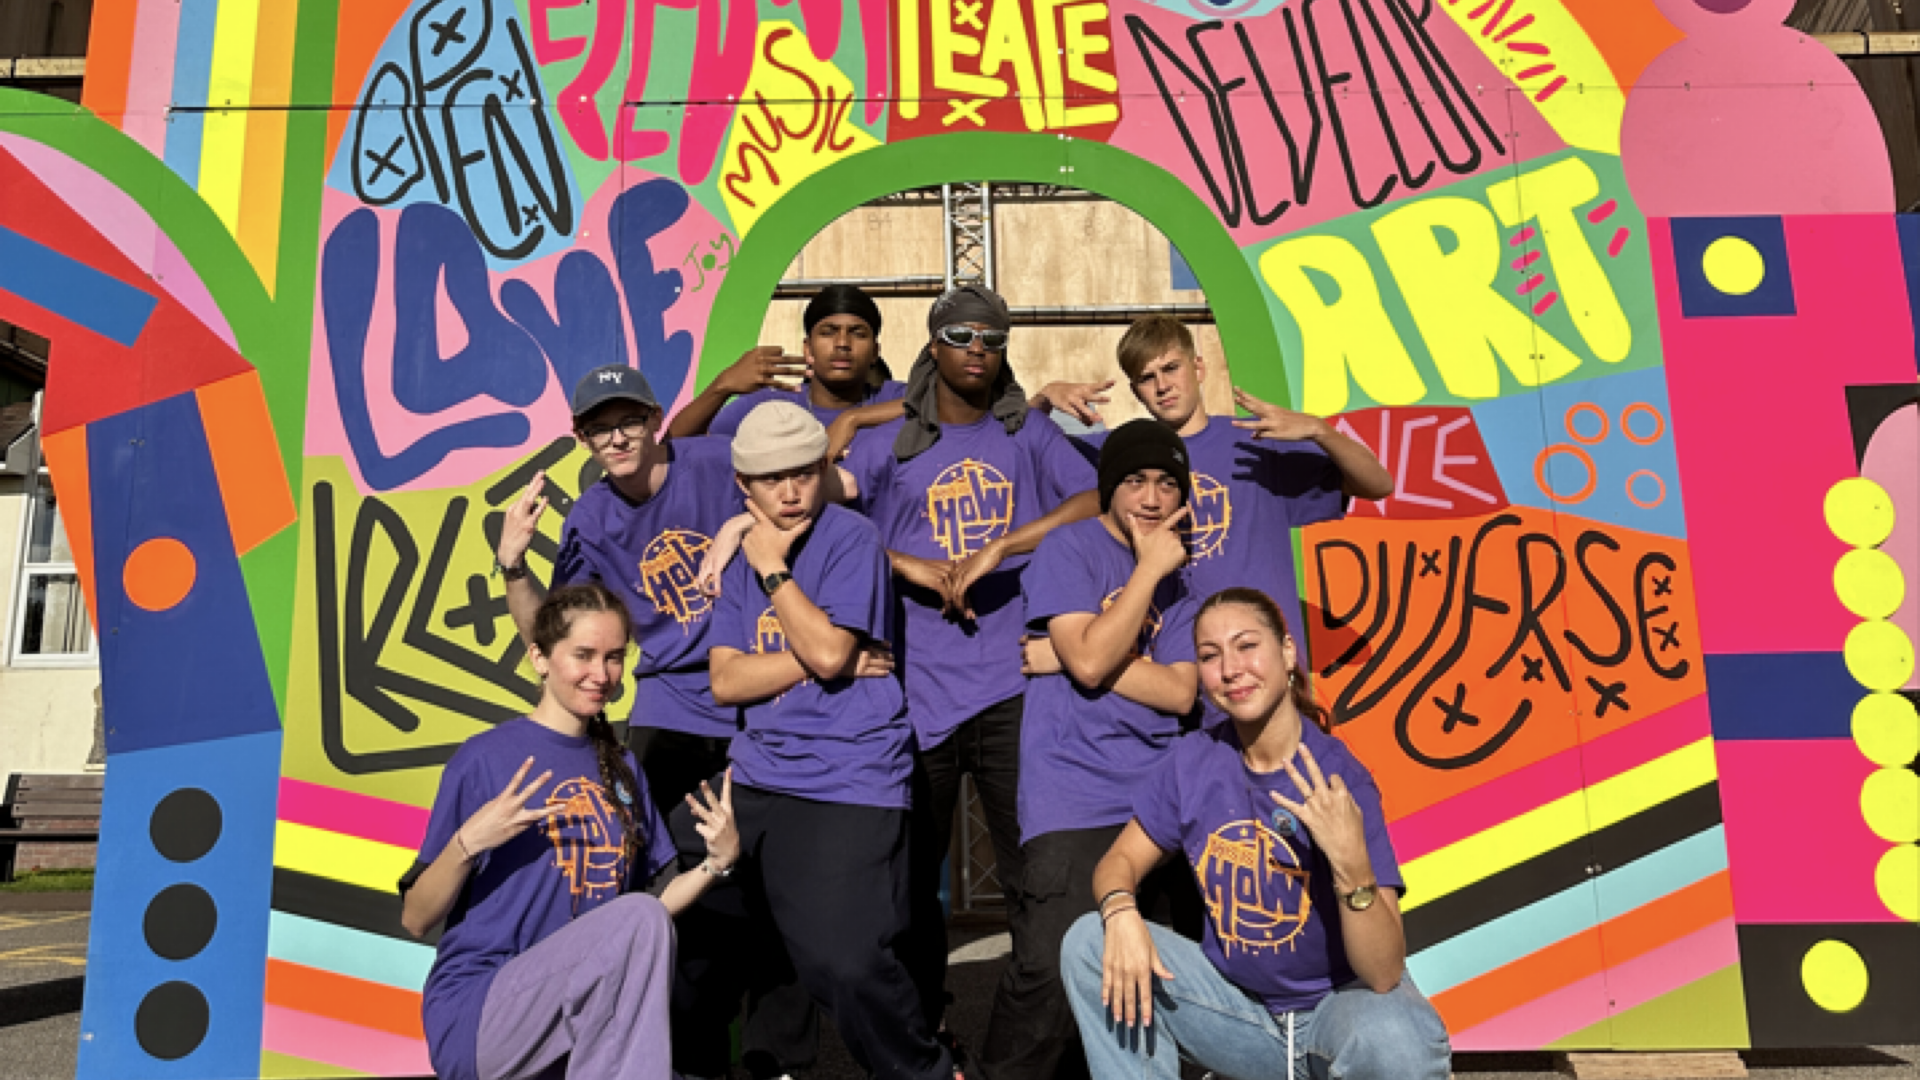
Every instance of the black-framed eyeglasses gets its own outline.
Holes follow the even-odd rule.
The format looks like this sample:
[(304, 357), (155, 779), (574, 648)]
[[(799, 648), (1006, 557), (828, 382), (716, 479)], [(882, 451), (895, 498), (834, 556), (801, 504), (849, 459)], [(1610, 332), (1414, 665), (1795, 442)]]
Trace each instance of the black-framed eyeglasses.
[(625, 417), (617, 423), (597, 423), (580, 428), (579, 434), (592, 448), (600, 448), (610, 444), (616, 431), (630, 441), (638, 441), (644, 436), (653, 418), (648, 415)]
[(970, 347), (977, 338), (987, 351), (1003, 351), (1009, 341), (1009, 332), (999, 330), (980, 330), (962, 323), (940, 327), (935, 335), (938, 340), (951, 347), (964, 349)]

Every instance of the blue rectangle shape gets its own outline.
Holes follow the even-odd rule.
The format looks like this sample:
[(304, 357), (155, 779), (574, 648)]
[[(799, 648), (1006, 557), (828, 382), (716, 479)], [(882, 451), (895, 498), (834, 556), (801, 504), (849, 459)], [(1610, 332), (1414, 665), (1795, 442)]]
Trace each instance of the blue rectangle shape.
[(209, 106), (210, 80), (219, 5), (219, 0), (180, 0), (174, 60), (174, 77), (164, 154), (165, 163), (190, 186), (197, 188), (203, 141), (205, 109)]
[(157, 298), (19, 233), (0, 227), (0, 289), (127, 347), (132, 347), (158, 304)]
[(1851, 677), (1841, 652), (1760, 654), (1710, 654), (1704, 657), (1712, 731), (1717, 740), (1851, 738), (1851, 712), (1866, 690)]
[[(1920, 325), (1920, 215), (1902, 213), (1895, 216), (1898, 237), (1902, 251), (1904, 274), (1908, 297), (1909, 306), (1917, 325)], [(1920, 335), (1915, 340), (1916, 369), (1920, 369)]]
[[(90, 925), (77, 1080), (196, 1080), (259, 1075), (275, 820), (282, 738), (275, 732), (108, 755), (108, 777), (101, 816), (101, 844)], [(155, 952), (148, 934), (168, 928), (164, 920), (149, 918), (156, 898), (168, 890), (203, 893), (212, 903), (216, 916), (211, 937), (191, 955), (171, 959)], [(199, 1033), (175, 1024), (169, 1031), (156, 1022), (168, 1011), (158, 1006), (143, 1028), (140, 1008), (168, 996), (203, 1002), (207, 1023)], [(210, 831), (204, 816), (189, 824), (161, 807), (184, 788), (210, 795), (219, 813)], [(187, 835), (211, 840), (210, 846), (170, 847), (171, 856), (156, 848), (154, 833), (177, 840)], [(183, 1055), (166, 1059), (154, 1054), (156, 1028), (164, 1040)], [(170, 983), (170, 992), (156, 996), (155, 990)]]
[[(1673, 218), (1670, 223), (1676, 279), (1683, 315), (1688, 318), (1792, 317), (1797, 313), (1790, 255), (1781, 217), (1717, 217), (1713, 218)], [(1760, 275), (1757, 281), (1744, 280), (1744, 275), (1757, 267)], [(1716, 263), (1723, 273), (1717, 278), (1709, 266)]]

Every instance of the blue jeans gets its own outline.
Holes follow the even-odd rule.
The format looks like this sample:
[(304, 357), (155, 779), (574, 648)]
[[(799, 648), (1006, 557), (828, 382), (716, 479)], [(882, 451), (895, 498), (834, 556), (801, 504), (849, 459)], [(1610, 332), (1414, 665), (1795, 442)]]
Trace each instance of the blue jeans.
[(1087, 915), (1074, 924), (1062, 947), (1061, 969), (1094, 1080), (1177, 1080), (1182, 1056), (1218, 1074), (1238, 1080), (1444, 1080), (1450, 1075), (1450, 1041), (1438, 1014), (1407, 977), (1390, 993), (1378, 994), (1357, 981), (1336, 990), (1312, 1009), (1279, 1016), (1224, 978), (1196, 944), (1158, 925), (1147, 925), (1163, 966), (1176, 977), (1155, 983), (1152, 1026), (1143, 1029), (1116, 1024), (1101, 1002), (1104, 931), (1096, 915)]

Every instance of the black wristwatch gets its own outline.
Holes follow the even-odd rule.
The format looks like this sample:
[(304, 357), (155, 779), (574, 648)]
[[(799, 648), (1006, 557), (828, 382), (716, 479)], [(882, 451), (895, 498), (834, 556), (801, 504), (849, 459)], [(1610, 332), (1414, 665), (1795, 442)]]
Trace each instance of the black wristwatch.
[(759, 584), (765, 594), (770, 598), (784, 584), (793, 580), (793, 575), (785, 570), (758, 577)]

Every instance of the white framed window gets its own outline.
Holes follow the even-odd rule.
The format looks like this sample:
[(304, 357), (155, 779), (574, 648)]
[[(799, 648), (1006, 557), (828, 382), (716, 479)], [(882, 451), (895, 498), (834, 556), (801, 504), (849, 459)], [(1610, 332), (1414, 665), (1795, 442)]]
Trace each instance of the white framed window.
[(95, 639), (78, 571), (49, 471), (40, 460), (36, 445), (26, 487), (26, 504), (19, 543), (20, 559), (15, 585), (8, 660), (14, 666), (79, 666), (97, 663)]

